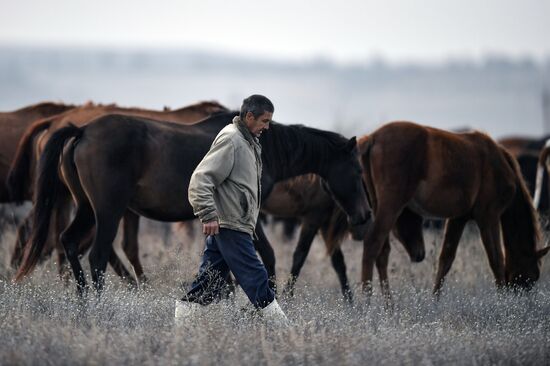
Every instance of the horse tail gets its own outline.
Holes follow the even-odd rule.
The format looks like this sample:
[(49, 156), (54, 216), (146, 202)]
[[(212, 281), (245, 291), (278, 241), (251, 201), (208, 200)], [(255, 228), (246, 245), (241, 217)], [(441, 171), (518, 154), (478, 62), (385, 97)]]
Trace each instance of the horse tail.
[(374, 140), (374, 136), (370, 136), (367, 138), (362, 138), (359, 142), (359, 148), (361, 164), (363, 169), (363, 181), (367, 194), (367, 198), (372, 209), (376, 214), (377, 205), (377, 201), (375, 188), (374, 183), (372, 179), (372, 175), (370, 159), (370, 153), (373, 146), (375, 142)]
[(50, 127), (53, 119), (46, 119), (36, 123), (27, 128), (17, 147), (16, 154), (8, 172), (6, 183), (10, 199), (17, 204), (22, 204), (27, 197), (25, 195), (32, 183), (31, 180), (31, 167), (33, 156), (33, 143), (37, 135)]
[(58, 197), (59, 191), (62, 183), (58, 175), (58, 169), (60, 158), (67, 140), (74, 137), (78, 139), (83, 135), (84, 128), (79, 128), (71, 124), (55, 132), (48, 141), (44, 150), (40, 158), (38, 170), (38, 178), (36, 184), (36, 197), (34, 209), (32, 230), (30, 242), (26, 246), (23, 262), (15, 276), (15, 281), (19, 281), (33, 270), (40, 258), (45, 244), (47, 240), (49, 227), (52, 211)]
[(534, 201), (533, 199), (535, 209), (539, 209), (538, 208), (540, 204), (540, 200), (542, 193), (542, 187), (544, 171), (546, 167), (546, 163), (549, 157), (550, 153), (550, 138), (546, 143), (544, 148), (540, 153), (537, 166), (536, 183), (536, 187), (534, 197)]
[(505, 256), (508, 257), (510, 250), (516, 252), (518, 248), (531, 248), (534, 252), (541, 237), (541, 231), (537, 213), (532, 203), (530, 194), (523, 179), (519, 165), (515, 158), (507, 151), (503, 147), (501, 149), (508, 163), (513, 170), (515, 175), (516, 187), (515, 193), (511, 202), (501, 216), (501, 220), (505, 250), (508, 254)]
[(336, 249), (340, 246), (341, 242), (344, 240), (348, 233), (348, 224), (346, 215), (339, 207), (335, 205), (333, 209), (327, 224), (322, 226), (321, 233), (325, 242), (328, 256), (332, 255)]

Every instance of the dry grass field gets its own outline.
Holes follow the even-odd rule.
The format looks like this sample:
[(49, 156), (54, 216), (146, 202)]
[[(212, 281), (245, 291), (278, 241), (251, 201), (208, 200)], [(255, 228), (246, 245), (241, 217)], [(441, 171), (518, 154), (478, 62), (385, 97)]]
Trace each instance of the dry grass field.
[[(74, 282), (66, 284), (56, 276), (56, 267), (52, 259), (36, 269), (30, 279), (14, 286), (9, 280), (13, 272), (8, 266), (9, 254), (13, 244), (14, 228), (9, 219), (1, 241), (0, 284), (0, 364), (49, 364), (62, 365), (95, 364), (208, 365), (232, 364), (275, 365), (315, 364), (370, 365), (494, 364), (503, 365), (550, 365), (550, 259), (546, 258), (540, 280), (534, 292), (526, 296), (497, 292), (492, 283), (492, 277), (476, 228), (469, 227), (463, 239), (440, 301), (436, 302), (430, 294), (442, 233), (433, 231), (425, 231), (427, 256), (423, 263), (412, 264), (398, 242), (392, 242), (390, 273), (395, 305), (393, 313), (385, 310), (377, 287), (372, 303), (368, 307), (356, 287), (354, 305), (345, 304), (340, 294), (338, 282), (320, 238), (316, 238), (297, 284), (296, 296), (292, 299), (281, 299), (281, 305), (293, 323), (287, 329), (271, 329), (242, 309), (248, 305), (244, 294), (238, 289), (234, 298), (212, 305), (189, 327), (175, 328), (173, 324), (174, 300), (183, 295), (182, 284), (190, 282), (197, 268), (203, 241), (202, 235), (188, 235), (182, 230), (163, 231), (157, 223), (145, 222), (140, 233), (142, 261), (149, 279), (147, 286), (139, 290), (129, 288), (108, 269), (107, 287), (102, 297), (91, 296), (84, 302), (76, 298)], [(266, 230), (276, 251), (279, 283), (286, 281), (295, 242), (283, 243), (279, 226)], [(343, 245), (350, 279), (356, 285), (360, 277), (361, 243), (348, 240)], [(87, 267), (87, 258), (81, 260)]]

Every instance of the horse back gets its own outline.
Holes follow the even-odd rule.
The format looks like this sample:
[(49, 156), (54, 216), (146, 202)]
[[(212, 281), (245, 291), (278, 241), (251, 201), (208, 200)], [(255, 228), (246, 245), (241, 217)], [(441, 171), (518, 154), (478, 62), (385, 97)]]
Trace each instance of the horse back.
[[(428, 158), (428, 144), (429, 134), (427, 130), (421, 126), (408, 122), (393, 122), (383, 126), (370, 135), (366, 140), (360, 140), (360, 151), (363, 151), (361, 158), (364, 165), (370, 165), (372, 174), (374, 179), (382, 184), (393, 181), (398, 175), (400, 179), (405, 179), (412, 184), (424, 179), (427, 175), (430, 162)], [(369, 150), (368, 154), (365, 153), (365, 149)], [(365, 159), (369, 159), (368, 163)]]
[[(377, 190), (385, 190), (388, 197), (391, 192), (399, 192), (412, 210), (424, 216), (447, 217), (460, 216), (472, 211), (479, 203), (480, 196), (487, 202), (497, 197), (499, 190), (488, 192), (493, 183), (500, 181), (509, 182), (510, 170), (496, 143), (484, 134), (479, 132), (455, 133), (407, 122), (396, 122), (385, 125), (370, 136), (372, 146), (370, 154), (371, 174)], [(498, 186), (507, 187), (507, 185), (499, 182)]]
[(193, 218), (192, 211), (187, 199), (187, 189), (191, 174), (210, 147), (215, 135), (200, 133), (196, 129), (169, 123), (158, 122), (136, 117), (121, 115), (107, 115), (96, 120), (87, 125), (74, 150), (74, 155), (65, 157), (74, 160), (84, 189), (92, 201), (108, 200), (119, 192), (128, 196), (129, 207), (136, 212), (153, 219), (169, 221), (183, 220)]

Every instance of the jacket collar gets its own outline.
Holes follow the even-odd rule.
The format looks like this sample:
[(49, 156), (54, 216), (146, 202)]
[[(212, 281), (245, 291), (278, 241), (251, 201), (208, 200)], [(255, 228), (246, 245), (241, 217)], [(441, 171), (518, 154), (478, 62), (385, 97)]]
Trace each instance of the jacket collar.
[(246, 125), (240, 118), (239, 116), (235, 116), (233, 119), (233, 123), (238, 129), (246, 140), (253, 146), (259, 147), (259, 139), (252, 134)]

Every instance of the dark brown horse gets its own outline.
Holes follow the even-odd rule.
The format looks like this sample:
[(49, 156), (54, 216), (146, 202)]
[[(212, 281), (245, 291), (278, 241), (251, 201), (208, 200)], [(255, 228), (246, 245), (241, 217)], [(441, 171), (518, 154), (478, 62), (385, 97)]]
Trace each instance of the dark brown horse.
[[(36, 163), (46, 143), (54, 132), (72, 123), (78, 126), (83, 126), (95, 119), (105, 115), (115, 113), (125, 115), (138, 116), (184, 124), (192, 124), (214, 113), (227, 112), (227, 108), (214, 101), (204, 101), (174, 110), (160, 111), (135, 108), (125, 108), (114, 105), (97, 105), (89, 104), (52, 117), (40, 120), (28, 127), (18, 146), (16, 155), (12, 162), (7, 182), (11, 199), (17, 202), (32, 200)], [(61, 199), (54, 211), (53, 222), (49, 244), (46, 248), (46, 254), (52, 251), (62, 230), (67, 226), (71, 207), (70, 203), (63, 203)], [(18, 229), (17, 237), (11, 261), (13, 267), (17, 267), (21, 262), (23, 245), (28, 239), (26, 234), (30, 231), (30, 221), (33, 214), (29, 214), (25, 221)], [(129, 257), (138, 255), (137, 251), (127, 251), (128, 244), (137, 233), (139, 220), (133, 213), (127, 212), (123, 224), (124, 228), (123, 247)], [(128, 273), (122, 264), (114, 256), (111, 263), (118, 274), (128, 278)], [(139, 278), (144, 279), (141, 265), (138, 260), (133, 262), (136, 274)], [(64, 261), (64, 252), (62, 248), (58, 248), (58, 263), (60, 272)]]
[[(85, 279), (78, 258), (78, 246), (84, 235), (95, 225), (94, 243), (89, 257), (92, 271), (92, 279), (97, 290), (103, 287), (103, 274), (112, 251), (112, 243), (121, 217), (127, 209), (144, 216), (161, 221), (184, 221), (194, 217), (187, 199), (187, 188), (191, 174), (206, 152), (217, 134), (238, 113), (227, 113), (218, 115), (191, 126), (185, 126), (120, 115), (104, 116), (81, 128), (70, 126), (56, 131), (49, 140), (40, 161), (32, 238), (26, 250), (24, 261), (17, 274), (17, 280), (29, 273), (40, 258), (46, 239), (52, 210), (62, 185), (68, 187), (76, 204), (75, 218), (60, 237), (81, 292), (85, 287)], [(337, 134), (301, 126), (288, 126), (275, 123), (261, 137), (264, 166), (262, 177), (263, 195), (269, 194), (274, 183), (300, 174), (317, 173), (326, 180), (331, 192), (347, 214), (355, 237), (362, 237), (370, 215), (362, 183), (355, 138), (348, 140)]]
[(26, 128), (39, 119), (59, 114), (65, 111), (75, 108), (75, 106), (49, 102), (45, 102), (29, 106), (13, 111), (0, 113), (0, 203), (9, 203), (14, 201), (9, 196), (7, 187), (4, 183), (7, 178), (10, 165), (16, 154), (18, 143), (22, 137)]
[[(497, 286), (510, 284), (528, 288), (540, 277), (540, 259), (550, 248), (536, 249), (540, 238), (538, 219), (515, 159), (503, 148), (486, 135), (478, 132), (458, 134), (405, 122), (394, 122), (386, 125), (359, 141), (365, 180), (369, 194), (373, 198), (374, 221), (364, 240), (362, 279), (364, 288), (369, 295), (372, 291), (372, 273), (375, 260), (384, 246), (389, 232), (405, 208), (419, 215), (447, 218), (444, 242), (440, 256), (434, 292), (438, 293), (455, 257), (457, 247), (466, 222), (474, 219), (480, 230), (481, 236)], [(501, 245), (501, 229), (504, 241), (504, 254)]]
[[(268, 213), (282, 217), (299, 218), (302, 224), (298, 243), (294, 252), (290, 277), (283, 292), (291, 296), (294, 292), (294, 286), (309, 252), (313, 240), (319, 229), (324, 240), (334, 268), (338, 276), (343, 294), (350, 301), (352, 297), (346, 273), (346, 266), (340, 244), (347, 234), (349, 227), (344, 213), (332, 197), (319, 176), (311, 174), (293, 178), (276, 184), (267, 199), (262, 205), (262, 211)], [(416, 225), (414, 214), (406, 210), (400, 216), (393, 231), (394, 235), (402, 242), (412, 261), (419, 262), (424, 258), (425, 251), (421, 228)], [(385, 297), (389, 299), (390, 295), (387, 270), (390, 249), (389, 241), (376, 260), (377, 268), (379, 274), (381, 287)], [(415, 230), (410, 233), (409, 228)], [(412, 225), (408, 224), (412, 221)]]
[[(514, 136), (500, 139), (498, 143), (505, 147), (517, 160), (527, 187), (532, 196), (534, 197), (537, 183), (537, 168), (540, 155), (549, 136), (538, 137), (540, 138)], [(545, 169), (542, 169), (542, 176), (538, 179), (542, 179), (541, 184), (541, 189), (538, 196), (539, 200), (536, 209), (540, 214), (547, 215), (550, 213), (550, 182), (549, 177)]]

